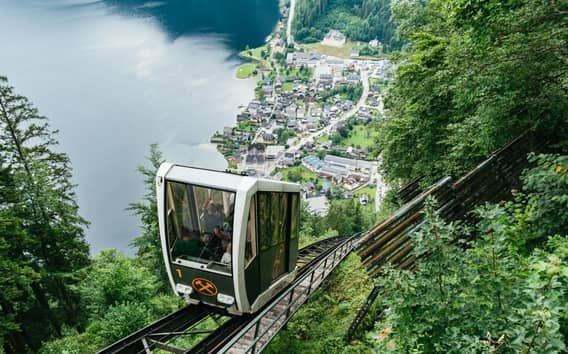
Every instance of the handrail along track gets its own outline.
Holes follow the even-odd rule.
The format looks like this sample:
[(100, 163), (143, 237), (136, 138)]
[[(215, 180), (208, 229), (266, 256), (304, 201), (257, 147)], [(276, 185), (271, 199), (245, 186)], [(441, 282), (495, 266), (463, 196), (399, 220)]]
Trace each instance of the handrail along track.
[[(357, 251), (371, 278), (377, 278), (381, 273), (385, 265), (389, 264), (396, 269), (413, 269), (417, 257), (413, 254), (414, 244), (412, 234), (424, 224), (424, 202), (429, 197), (434, 197), (438, 203), (438, 214), (447, 221), (464, 220), (472, 219), (470, 212), (478, 205), (487, 202), (494, 202), (508, 199), (512, 196), (511, 189), (519, 188), (519, 176), (528, 165), (526, 155), (531, 151), (539, 151), (548, 142), (536, 140), (528, 130), (497, 151), (470, 171), (455, 181), (450, 177), (443, 178), (422, 193), (416, 193), (420, 179), (414, 180), (399, 190), (401, 197), (406, 203), (395, 213), (361, 237)], [(353, 321), (346, 337), (350, 340), (374, 301), (380, 295), (380, 291), (374, 287)]]
[[(322, 240), (299, 250), (297, 262), (299, 267), (296, 278), (292, 284), (284, 289), (256, 314), (247, 314), (232, 317), (216, 329), (196, 331), (190, 330), (208, 317), (225, 314), (223, 310), (199, 305), (187, 306), (159, 320), (103, 349), (98, 353), (151, 353), (153, 349), (160, 349), (174, 353), (244, 352), (256, 353), (263, 349), (291, 317), (318, 287), (337, 265), (355, 248), (358, 235), (348, 237), (340, 236)], [(209, 333), (206, 337), (190, 349), (181, 349), (166, 342), (183, 335), (204, 334)]]

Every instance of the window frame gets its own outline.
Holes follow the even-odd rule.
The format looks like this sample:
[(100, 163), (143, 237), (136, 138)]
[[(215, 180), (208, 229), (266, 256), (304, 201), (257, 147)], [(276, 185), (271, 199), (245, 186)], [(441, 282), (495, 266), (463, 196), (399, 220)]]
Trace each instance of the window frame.
[[(258, 222), (258, 216), (257, 209), (258, 211), (257, 200), (257, 193), (255, 192), (250, 198), (249, 208), (247, 218), (245, 233), (244, 268), (244, 269), (248, 269), (248, 268), (258, 256), (259, 252)], [(252, 216), (252, 221), (253, 235), (251, 238), (251, 247), (252, 255), (247, 261), (246, 257), (247, 247), (248, 241), (249, 221)], [(254, 208), (254, 214), (251, 216), (253, 210)]]
[[(186, 267), (200, 270), (223, 275), (232, 277), (234, 271), (231, 263), (227, 268), (227, 270), (214, 269), (207, 266), (210, 262), (221, 263), (217, 261), (201, 262), (193, 260), (172, 257), (172, 249), (175, 238), (172, 243), (170, 240), (169, 225), (170, 223), (168, 219), (169, 209), (168, 204), (170, 192), (169, 188), (168, 188), (171, 183), (183, 185), (187, 189), (188, 186), (201, 188), (224, 192), (232, 193), (234, 196), (234, 203), (233, 208), (235, 208), (238, 194), (238, 191), (230, 188), (224, 189), (210, 186), (171, 179), (166, 179), (164, 187), (165, 192), (164, 195), (164, 225), (168, 259), (170, 263), (181, 265)], [(233, 230), (233, 237), (235, 237), (235, 212), (233, 209), (233, 218), (231, 227)], [(200, 229), (200, 233), (202, 227), (199, 215), (197, 215), (196, 223)], [(198, 208), (195, 204), (194, 206), (196, 214), (198, 214)], [(198, 203), (194, 195), (193, 202)]]

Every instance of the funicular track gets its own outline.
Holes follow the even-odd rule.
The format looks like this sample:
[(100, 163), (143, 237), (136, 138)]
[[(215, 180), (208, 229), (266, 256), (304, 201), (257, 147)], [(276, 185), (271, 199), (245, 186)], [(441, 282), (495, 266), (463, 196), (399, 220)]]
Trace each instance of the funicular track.
[[(200, 305), (190, 305), (171, 314), (99, 351), (99, 353), (151, 353), (155, 348), (178, 354), (185, 353), (209, 353), (213, 352), (230, 353), (256, 353), (261, 351), (287, 322), (333, 270), (355, 247), (358, 235), (349, 237), (339, 236), (323, 240), (300, 249), (298, 253), (297, 263), (299, 268), (296, 278), (292, 284), (280, 292), (275, 298), (256, 313), (232, 317), (213, 331), (201, 330), (191, 330), (210, 316), (227, 315), (216, 309)], [(206, 337), (191, 348), (179, 348), (166, 342), (178, 337), (203, 334), (208, 333)]]
[[(416, 257), (413, 253), (414, 245), (411, 235), (424, 224), (424, 203), (428, 197), (434, 197), (438, 204), (438, 214), (447, 221), (464, 220), (472, 220), (471, 211), (477, 206), (487, 202), (496, 202), (508, 199), (512, 196), (511, 190), (520, 188), (520, 176), (523, 170), (528, 167), (527, 156), (529, 152), (539, 151), (548, 145), (545, 141), (536, 140), (530, 132), (525, 132), (502, 148), (496, 151), (489, 157), (463, 176), (455, 181), (450, 177), (443, 178), (423, 192), (419, 193), (419, 183), (422, 178), (415, 179), (399, 190), (399, 195), (405, 204), (399, 210), (365, 234), (360, 238), (357, 251), (371, 278), (379, 277), (387, 264), (397, 269), (414, 269)], [(352, 323), (347, 334), (347, 340), (351, 340), (360, 324), (381, 292), (379, 288), (374, 286)]]

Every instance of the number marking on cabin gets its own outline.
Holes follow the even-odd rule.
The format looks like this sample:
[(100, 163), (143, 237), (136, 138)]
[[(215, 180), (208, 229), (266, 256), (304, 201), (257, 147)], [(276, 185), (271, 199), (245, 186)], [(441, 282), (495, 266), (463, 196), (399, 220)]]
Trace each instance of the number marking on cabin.
[(192, 287), (198, 292), (204, 295), (209, 296), (215, 296), (218, 292), (217, 288), (214, 283), (206, 279), (202, 278), (195, 278), (192, 282)]

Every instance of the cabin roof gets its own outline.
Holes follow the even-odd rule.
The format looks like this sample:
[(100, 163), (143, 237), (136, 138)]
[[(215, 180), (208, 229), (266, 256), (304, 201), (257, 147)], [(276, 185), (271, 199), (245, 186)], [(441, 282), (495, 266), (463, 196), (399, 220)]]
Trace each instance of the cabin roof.
[(185, 183), (189, 183), (197, 185), (226, 190), (247, 190), (256, 185), (259, 190), (284, 191), (287, 192), (300, 192), (300, 186), (293, 183), (263, 179), (250, 176), (241, 175), (225, 172), (179, 165), (172, 165), (165, 174), (166, 179)]

